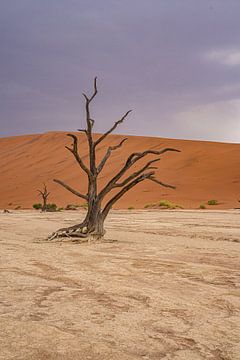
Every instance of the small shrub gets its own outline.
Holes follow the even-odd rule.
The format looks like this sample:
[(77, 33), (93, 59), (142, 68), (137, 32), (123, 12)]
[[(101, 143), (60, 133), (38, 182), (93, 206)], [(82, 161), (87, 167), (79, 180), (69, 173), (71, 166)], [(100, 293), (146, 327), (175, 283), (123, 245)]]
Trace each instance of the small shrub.
[(56, 210), (60, 212), (64, 210), (64, 208), (62, 207), (61, 207)]
[(42, 204), (40, 203), (35, 203), (34, 205), (33, 203), (33, 208), (37, 210), (42, 209)]
[(21, 209), (21, 205), (19, 205), (15, 207), (15, 210), (17, 210)]
[(166, 200), (161, 200), (158, 205), (161, 207), (168, 209), (178, 209), (176, 208), (182, 209), (182, 206), (175, 204), (170, 201)]
[(129, 210), (133, 210), (135, 208), (133, 206), (129, 206), (128, 209)]
[(146, 209), (150, 208), (154, 206), (154, 204), (147, 204), (143, 207)]
[(74, 204), (68, 204), (65, 208), (65, 210), (77, 210), (79, 206)]
[(218, 205), (218, 201), (213, 199), (208, 201), (208, 205)]
[(88, 208), (88, 203), (83, 203), (85, 204), (81, 204), (80, 207), (81, 208), (85, 209), (86, 211)]
[(48, 212), (53, 212), (57, 211), (57, 205), (54, 203), (49, 203), (48, 205), (47, 203), (46, 210)]
[(206, 209), (206, 208), (205, 204), (200, 204), (199, 208), (202, 209)]

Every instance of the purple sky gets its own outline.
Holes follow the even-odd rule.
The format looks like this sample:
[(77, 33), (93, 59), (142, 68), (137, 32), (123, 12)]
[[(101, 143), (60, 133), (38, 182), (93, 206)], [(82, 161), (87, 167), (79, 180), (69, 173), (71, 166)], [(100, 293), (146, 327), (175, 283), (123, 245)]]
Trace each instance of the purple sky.
[(134, 110), (125, 123), (118, 129), (118, 133), (192, 139), (200, 139), (240, 143), (240, 0), (234, 0), (0, 0), (0, 114), (1, 136), (5, 136), (59, 130), (74, 130), (83, 126), (83, 101), (80, 93), (90, 91), (93, 77), (97, 74), (99, 81), (99, 95), (93, 107), (93, 116), (96, 125), (95, 130), (100, 132), (105, 130), (128, 109)]

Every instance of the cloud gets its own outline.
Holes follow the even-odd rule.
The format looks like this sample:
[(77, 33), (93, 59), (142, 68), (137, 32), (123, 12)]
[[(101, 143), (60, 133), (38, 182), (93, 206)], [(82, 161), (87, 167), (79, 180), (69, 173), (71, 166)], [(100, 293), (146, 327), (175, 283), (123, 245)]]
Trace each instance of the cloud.
[(224, 65), (233, 67), (238, 66), (240, 65), (240, 49), (220, 49), (218, 50), (212, 50), (206, 53), (204, 57), (206, 60), (218, 63)]
[[(97, 75), (99, 79), (99, 96), (94, 104), (93, 113), (96, 118), (96, 131), (103, 131), (111, 126), (113, 120), (126, 109), (131, 108), (135, 111), (118, 132), (142, 135), (173, 137), (186, 137), (191, 138), (191, 134), (181, 125), (178, 133), (173, 119), (174, 115), (200, 105), (240, 98), (239, 76), (240, 54), (239, 38), (240, 34), (239, 21), (240, 1), (223, 1), (212, 0), (215, 6), (209, 7), (209, 0), (195, 1), (161, 1), (155, 0), (143, 1), (135, 0), (75, 1), (44, 0), (40, 1), (24, 0), (20, 1), (0, 1), (1, 44), (0, 53), (0, 112), (1, 136), (14, 134), (79, 128), (84, 120), (84, 110), (81, 91), (91, 92), (92, 77)], [(212, 131), (214, 141), (218, 140), (216, 135), (219, 130), (217, 125), (216, 132)], [(199, 135), (194, 131), (192, 137), (202, 137), (202, 127)], [(210, 139), (209, 132), (206, 139)]]
[(237, 93), (239, 94), (240, 92), (240, 83), (233, 83), (235, 84), (230, 84), (224, 85), (215, 89), (215, 93), (218, 94), (227, 94), (225, 95)]
[(175, 115), (175, 121), (180, 138), (201, 139), (213, 141), (232, 142), (240, 142), (240, 99), (235, 99), (233, 100), (217, 102), (205, 105), (195, 106), (188, 110), (179, 113)]

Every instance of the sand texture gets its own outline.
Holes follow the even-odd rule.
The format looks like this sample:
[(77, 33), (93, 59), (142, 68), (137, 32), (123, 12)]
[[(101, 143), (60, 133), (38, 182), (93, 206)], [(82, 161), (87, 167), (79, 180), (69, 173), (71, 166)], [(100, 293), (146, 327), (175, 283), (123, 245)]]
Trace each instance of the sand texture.
[[(99, 188), (103, 187), (125, 161), (130, 153), (147, 149), (153, 149), (158, 150), (164, 147), (174, 147), (182, 151), (179, 153), (166, 153), (158, 164), (159, 168), (156, 172), (158, 179), (177, 186), (176, 190), (163, 188), (150, 181), (143, 182), (129, 192), (116, 204), (116, 208), (127, 208), (131, 206), (138, 208), (142, 208), (147, 204), (164, 199), (170, 200), (186, 208), (198, 208), (201, 203), (214, 199), (219, 201), (218, 209), (226, 209), (239, 207), (240, 193), (240, 144), (228, 144), (211, 142), (179, 140), (145, 137), (130, 136), (128, 140), (121, 149), (114, 151), (99, 179)], [(20, 206), (24, 208), (31, 208), (33, 204), (40, 200), (36, 191), (45, 181), (51, 193), (50, 201), (55, 203), (59, 206), (65, 206), (72, 203), (80, 203), (83, 201), (53, 182), (53, 178), (59, 178), (83, 193), (87, 188), (86, 178), (79, 167), (64, 146), (71, 143), (65, 132), (52, 132), (44, 134), (20, 136), (0, 139), (0, 159), (1, 185), (0, 208), (7, 208), (14, 209)], [(98, 149), (98, 162), (105, 152), (108, 146), (117, 144), (125, 136), (115, 135), (110, 135)], [(87, 164), (87, 143), (84, 135), (78, 133), (80, 139), (79, 152)]]
[(77, 211), (45, 214), (31, 211), (15, 211), (9, 214), (0, 214), (1, 277), (0, 318), (0, 360), (35, 360), (132, 360), (136, 359), (193, 360), (240, 360), (240, 211), (129, 211), (112, 211), (106, 224), (107, 232), (105, 243), (77, 244), (73, 242), (43, 242), (44, 238), (59, 227), (76, 223), (84, 214)]

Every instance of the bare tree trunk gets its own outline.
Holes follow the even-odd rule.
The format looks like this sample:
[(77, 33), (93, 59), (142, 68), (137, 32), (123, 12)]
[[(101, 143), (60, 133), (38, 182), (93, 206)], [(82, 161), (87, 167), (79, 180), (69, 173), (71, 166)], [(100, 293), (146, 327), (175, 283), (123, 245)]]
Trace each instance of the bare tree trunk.
[(37, 190), (41, 196), (42, 198), (43, 203), (42, 208), (42, 212), (46, 212), (47, 210), (47, 200), (50, 194), (50, 192), (48, 192), (46, 184), (44, 182), (43, 186), (43, 190)]
[(62, 228), (50, 235), (49, 240), (52, 240), (57, 237), (64, 237), (83, 238), (87, 238), (100, 239), (104, 236), (105, 232), (104, 227), (104, 221), (106, 217), (103, 214), (101, 209), (99, 200), (97, 200), (89, 205), (88, 210), (84, 220), (80, 223), (66, 228)]
[(93, 235), (93, 234), (98, 238), (102, 237), (104, 234), (103, 223), (103, 219), (101, 209), (101, 203), (97, 195), (97, 184), (95, 179), (92, 184), (89, 187), (89, 191), (88, 195), (89, 197), (87, 214), (86, 217), (84, 221), (86, 225), (87, 231), (88, 233)]
[(102, 212), (98, 203), (94, 205), (96, 206), (95, 207), (89, 214), (89, 216), (87, 222), (87, 226), (89, 234), (98, 239), (104, 236), (105, 232), (104, 227), (104, 218)]
[[(96, 239), (102, 238), (105, 233), (104, 226), (104, 222), (112, 206), (128, 191), (139, 183), (145, 180), (149, 180), (162, 186), (172, 188), (176, 187), (166, 184), (155, 178), (155, 172), (151, 170), (157, 169), (152, 164), (159, 161), (160, 157), (150, 160), (138, 170), (121, 180), (129, 169), (136, 163), (143, 158), (149, 155), (153, 155), (158, 156), (171, 151), (180, 151), (172, 148), (167, 148), (160, 150), (147, 150), (137, 153), (132, 153), (127, 159), (124, 165), (103, 188), (99, 193), (97, 180), (99, 175), (112, 153), (114, 151), (120, 148), (127, 139), (125, 138), (115, 145), (108, 147), (106, 152), (99, 164), (96, 164), (96, 149), (98, 145), (122, 123), (131, 111), (127, 111), (110, 129), (103, 134), (95, 141), (93, 140), (92, 131), (94, 125), (94, 121), (91, 117), (90, 112), (90, 104), (97, 94), (97, 77), (94, 80), (94, 92), (90, 98), (84, 93), (85, 102), (86, 124), (86, 129), (79, 129), (79, 131), (84, 132), (87, 138), (89, 149), (89, 167), (85, 165), (78, 151), (78, 139), (76, 135), (72, 134), (67, 135), (73, 139), (72, 147), (66, 146), (66, 149), (71, 152), (78, 164), (88, 177), (88, 190), (87, 194), (83, 194), (58, 179), (53, 180), (72, 193), (81, 198), (87, 201), (88, 209), (86, 216), (82, 223), (66, 228), (59, 229), (49, 236), (49, 240), (59, 237), (70, 237), (85, 238), (92, 237)], [(115, 194), (106, 204), (102, 210), (101, 204), (107, 194), (118, 187), (121, 190)]]
[(42, 210), (44, 213), (47, 209), (47, 201), (46, 197), (43, 197), (43, 203)]

